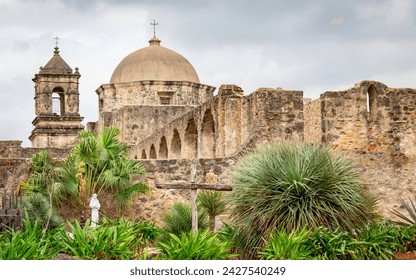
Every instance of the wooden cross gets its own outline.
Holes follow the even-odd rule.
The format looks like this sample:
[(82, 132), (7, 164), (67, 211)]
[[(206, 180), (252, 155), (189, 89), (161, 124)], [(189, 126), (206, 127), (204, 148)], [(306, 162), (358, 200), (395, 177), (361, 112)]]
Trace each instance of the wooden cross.
[(156, 20), (153, 20), (153, 24), (151, 21), (150, 25), (153, 25), (154, 33), (154, 37), (157, 37), (155, 35), (155, 31), (156, 25), (157, 25), (159, 24), (154, 21)]
[(53, 38), (55, 41), (56, 47), (58, 47), (58, 40), (61, 39), (56, 36), (57, 37)]
[(156, 187), (159, 189), (176, 189), (191, 190), (191, 195), (192, 217), (192, 229), (195, 234), (198, 230), (198, 221), (197, 200), (197, 196), (198, 190), (205, 190), (228, 191), (232, 191), (232, 186), (230, 185), (218, 184), (196, 183), (196, 166), (193, 162), (191, 165), (191, 183), (174, 183), (166, 184), (156, 183)]

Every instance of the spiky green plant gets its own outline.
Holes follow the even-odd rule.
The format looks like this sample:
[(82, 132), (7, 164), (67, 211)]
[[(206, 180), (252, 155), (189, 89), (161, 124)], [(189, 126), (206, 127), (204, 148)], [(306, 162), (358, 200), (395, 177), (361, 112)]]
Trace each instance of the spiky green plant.
[[(189, 204), (181, 203), (174, 203), (171, 209), (163, 215), (162, 219), (164, 224), (162, 228), (165, 232), (171, 233), (179, 236), (182, 232), (190, 232), (192, 228), (192, 209)], [(203, 211), (198, 211), (198, 229), (207, 229), (206, 215)]]
[(400, 202), (402, 206), (406, 211), (408, 215), (403, 214), (394, 208), (391, 212), (401, 219), (402, 221), (397, 222), (400, 224), (407, 225), (416, 225), (416, 193), (414, 197), (414, 203), (409, 197), (409, 203), (408, 203), (402, 198), (400, 198)]
[(323, 225), (332, 229), (339, 228), (349, 230), (365, 223), (376, 217), (375, 207), (377, 199), (362, 188), (358, 171), (354, 164), (340, 155), (333, 153), (328, 149), (315, 144), (293, 143), (277, 143), (263, 147), (245, 156), (237, 166), (232, 178), (233, 190), (229, 197), (229, 201), (231, 208), (231, 216), (240, 233), (245, 239), (240, 248), (249, 257), (255, 255), (257, 247), (261, 246), (264, 237), (283, 227), (289, 232), (304, 227), (313, 229)]
[(215, 231), (216, 226), (215, 222), (216, 216), (223, 215), (226, 211), (226, 202), (224, 198), (222, 193), (218, 191), (202, 191), (198, 193), (198, 206), (209, 215), (209, 225), (211, 231)]
[(168, 239), (158, 244), (158, 246), (161, 250), (162, 254), (158, 259), (173, 260), (225, 260), (235, 256), (230, 253), (228, 244), (225, 242), (219, 242), (216, 234), (206, 230), (204, 231), (199, 231), (195, 233), (191, 231), (187, 233), (184, 232), (178, 236), (174, 234), (170, 234)]

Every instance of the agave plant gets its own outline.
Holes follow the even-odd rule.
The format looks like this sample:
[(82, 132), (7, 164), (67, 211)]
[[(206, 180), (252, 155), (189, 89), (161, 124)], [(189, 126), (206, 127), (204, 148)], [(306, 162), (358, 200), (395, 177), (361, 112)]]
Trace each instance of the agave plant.
[(241, 236), (245, 236), (245, 241), (241, 243), (241, 250), (249, 257), (255, 257), (257, 247), (261, 247), (265, 237), (272, 232), (284, 227), (288, 232), (306, 227), (312, 229), (317, 228), (322, 225), (332, 229), (339, 228), (349, 230), (366, 223), (376, 217), (375, 207), (377, 199), (362, 188), (358, 171), (354, 164), (340, 155), (320, 146), (303, 143), (276, 143), (261, 148), (245, 156), (240, 162), (236, 168), (232, 178), (233, 190), (229, 197), (230, 210), (231, 216)]
[(391, 212), (404, 221), (397, 222), (406, 225), (416, 225), (416, 193), (414, 197), (414, 203), (409, 197), (409, 203), (408, 203), (402, 198), (400, 198), (400, 202), (403, 207), (407, 212), (408, 216), (405, 215), (394, 209)]

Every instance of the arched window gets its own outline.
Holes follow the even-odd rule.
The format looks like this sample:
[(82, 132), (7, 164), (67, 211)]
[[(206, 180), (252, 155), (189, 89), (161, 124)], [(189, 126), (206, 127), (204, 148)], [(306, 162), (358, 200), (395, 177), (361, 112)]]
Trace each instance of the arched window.
[(181, 140), (179, 135), (178, 130), (175, 129), (173, 133), (173, 137), (172, 137), (170, 154), (171, 158), (180, 158), (181, 156)]
[(52, 113), (55, 115), (60, 116), (64, 115), (64, 92), (62, 88), (58, 87), (57, 87), (53, 89), (52, 94)]
[(377, 92), (375, 87), (372, 83), (368, 88), (366, 96), (367, 115), (367, 119), (368, 121), (372, 121), (376, 120), (378, 107), (377, 102)]
[(202, 125), (201, 138), (201, 157), (204, 158), (214, 158), (215, 156), (215, 131), (214, 120), (211, 111), (209, 109), (205, 112)]
[(161, 141), (160, 139), (159, 153), (159, 157), (160, 159), (164, 159), (168, 158), (168, 153), (167, 142), (165, 136), (162, 136)]
[(185, 131), (185, 141), (184, 158), (191, 159), (196, 158), (197, 156), (197, 148), (198, 134), (194, 119), (190, 119), (188, 123), (187, 127)]

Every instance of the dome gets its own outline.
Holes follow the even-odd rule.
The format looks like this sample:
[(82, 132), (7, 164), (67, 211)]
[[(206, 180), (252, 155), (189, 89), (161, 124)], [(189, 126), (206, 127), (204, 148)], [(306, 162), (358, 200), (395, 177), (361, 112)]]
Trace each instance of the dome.
[(181, 55), (167, 48), (160, 46), (160, 40), (156, 37), (154, 37), (149, 40), (150, 46), (138, 50), (132, 53), (123, 59), (116, 68), (113, 73), (110, 82), (111, 84), (150, 80), (163, 81), (185, 81), (197, 83), (200, 83), (199, 78), (195, 70), (188, 60)]

